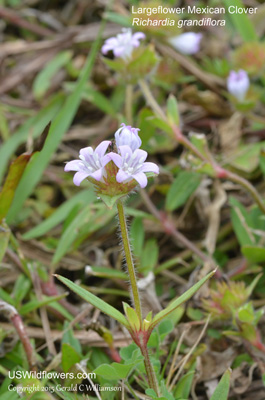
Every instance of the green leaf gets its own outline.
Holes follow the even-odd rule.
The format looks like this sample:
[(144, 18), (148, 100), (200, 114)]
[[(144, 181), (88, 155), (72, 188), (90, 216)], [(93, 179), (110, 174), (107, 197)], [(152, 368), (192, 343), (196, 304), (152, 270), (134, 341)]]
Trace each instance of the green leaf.
[(196, 363), (194, 362), (192, 366), (188, 372), (184, 375), (182, 376), (178, 382), (174, 391), (174, 395), (175, 399), (181, 398), (182, 399), (189, 399), (189, 395), (191, 390), (193, 379), (194, 378), (195, 370)]
[(134, 253), (136, 257), (140, 257), (140, 256), (142, 252), (144, 241), (144, 237), (145, 235), (143, 225), (142, 218), (138, 217), (133, 220), (133, 221), (131, 225), (130, 234), (131, 239), (132, 243), (133, 253)]
[(63, 332), (62, 344), (65, 343), (69, 344), (71, 347), (75, 349), (77, 353), (81, 354), (82, 353), (82, 349), (81, 345), (79, 341), (74, 335), (73, 329), (71, 327), (69, 323), (70, 322), (65, 321), (64, 323), (63, 330), (64, 334)]
[[(255, 29), (247, 14), (241, 13), (243, 14), (235, 13), (227, 13), (231, 19), (233, 24), (238, 32), (241, 36), (244, 41), (253, 41), (258, 40), (258, 37), (255, 31)], [(233, 0), (232, 4), (230, 0), (223, 0), (224, 4), (225, 5), (227, 9), (232, 5), (239, 8), (244, 8), (244, 5), (241, 0)]]
[(230, 196), (229, 202), (232, 208), (231, 211), (231, 218), (234, 230), (241, 246), (248, 245), (253, 245), (255, 241), (254, 239), (254, 235), (252, 235), (248, 223), (249, 216), (246, 210), (235, 198), (231, 197)]
[(74, 283), (68, 279), (58, 275), (54, 275), (70, 289), (81, 297), (86, 301), (103, 312), (104, 313), (110, 316), (115, 319), (123, 325), (128, 328), (128, 322), (123, 314), (113, 307), (101, 299), (84, 289), (80, 286)]
[(249, 262), (254, 263), (260, 263), (265, 261), (265, 248), (256, 246), (252, 246), (248, 245), (249, 246), (244, 246), (241, 248), (242, 254), (246, 257)]
[(61, 294), (63, 295), (55, 296), (48, 296), (50, 297), (43, 296), (43, 299), (41, 300), (33, 300), (29, 302), (28, 302), (21, 307), (19, 308), (19, 312), (21, 315), (25, 315), (41, 307), (49, 304), (55, 301), (57, 301), (65, 297), (65, 294)]
[(0, 225), (0, 264), (6, 252), (8, 245), (11, 232), (7, 224), (3, 221), (2, 222)]
[(6, 179), (4, 185), (0, 194), (0, 223), (7, 214), (12, 203), (15, 193), (17, 187), (19, 183), (25, 169), (32, 155), (26, 154), (22, 154), (12, 162)]
[(65, 220), (73, 208), (78, 204), (82, 205), (86, 205), (92, 203), (96, 198), (96, 197), (92, 189), (87, 189), (89, 190), (84, 190), (80, 192), (66, 201), (51, 215), (45, 220), (25, 234), (21, 237), (25, 240), (28, 240), (39, 237), (43, 235), (59, 224)]
[(159, 250), (156, 239), (152, 238), (154, 239), (150, 239), (147, 241), (141, 256), (141, 263), (139, 269), (140, 270), (146, 274), (154, 269), (158, 261)]
[(168, 211), (172, 211), (176, 209), (185, 204), (188, 199), (192, 195), (199, 185), (201, 180), (201, 176), (198, 173), (186, 171), (181, 171), (176, 178), (170, 188), (167, 194), (166, 201), (166, 208)]
[(171, 94), (168, 99), (167, 102), (167, 116), (170, 124), (173, 125), (179, 126), (179, 115), (178, 104), (177, 100), (174, 95)]
[(185, 302), (197, 292), (203, 284), (215, 274), (216, 270), (214, 270), (205, 277), (203, 278), (189, 289), (182, 295), (174, 300), (163, 310), (158, 313), (154, 318), (151, 324), (150, 328), (152, 329), (166, 317), (183, 303)]
[(128, 364), (121, 364), (117, 363), (107, 364), (103, 364), (96, 368), (93, 372), (97, 375), (101, 376), (108, 380), (114, 380), (125, 379), (139, 361), (136, 361), (136, 362)]
[(70, 345), (66, 343), (63, 343), (62, 346), (62, 367), (64, 372), (68, 372), (71, 367), (75, 364), (79, 362), (80, 362), (81, 358), (80, 354), (78, 354), (74, 348)]
[(229, 368), (224, 374), (221, 379), (213, 394), (210, 399), (211, 400), (228, 400), (230, 381), (231, 371)]
[(58, 54), (49, 62), (45, 65), (37, 75), (33, 83), (33, 93), (36, 99), (39, 99), (44, 96), (44, 95), (49, 88), (51, 83), (51, 81), (55, 74), (64, 66), (69, 62), (72, 56), (73, 52), (68, 50), (69, 51), (63, 51)]
[(99, 47), (100, 43), (100, 39), (104, 24), (103, 22), (100, 29), (97, 40), (93, 44), (86, 63), (80, 75), (80, 77), (72, 94), (68, 96), (62, 108), (51, 123), (50, 130), (42, 150), (27, 167), (18, 187), (15, 196), (12, 206), (8, 214), (7, 222), (12, 222), (22, 207), (25, 201), (31, 193), (41, 178), (45, 169), (49, 163), (52, 156), (57, 149), (63, 136), (69, 128), (73, 120), (82, 98), (83, 89), (90, 76)]
[(80, 229), (82, 225), (87, 223), (89, 221), (91, 213), (91, 208), (90, 204), (81, 210), (81, 211), (72, 221), (67, 227), (63, 233), (61, 237), (52, 260), (53, 265), (59, 262), (62, 257), (70, 250), (72, 244), (76, 238)]
[(58, 111), (61, 106), (64, 97), (60, 94), (55, 97), (48, 106), (43, 108), (37, 115), (27, 120), (25, 124), (20, 127), (17, 131), (13, 133), (11, 137), (1, 146), (0, 151), (0, 181), (1, 181), (5, 172), (6, 165), (7, 165), (11, 157), (19, 146), (26, 141), (30, 134), (32, 138), (36, 138), (41, 135), (43, 131), (52, 118), (56, 115)]

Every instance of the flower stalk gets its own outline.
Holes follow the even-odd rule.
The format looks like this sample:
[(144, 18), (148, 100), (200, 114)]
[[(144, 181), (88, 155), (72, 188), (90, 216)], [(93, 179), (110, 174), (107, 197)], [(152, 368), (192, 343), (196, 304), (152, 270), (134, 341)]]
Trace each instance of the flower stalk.
[(126, 220), (124, 211), (124, 207), (122, 201), (117, 201), (117, 207), (119, 220), (122, 239), (125, 256), (127, 264), (128, 272), (131, 285), (132, 292), (135, 309), (140, 321), (142, 318), (142, 314), (141, 305), (138, 287), (137, 288), (137, 283), (135, 269), (134, 265), (133, 258), (130, 246), (129, 237)]

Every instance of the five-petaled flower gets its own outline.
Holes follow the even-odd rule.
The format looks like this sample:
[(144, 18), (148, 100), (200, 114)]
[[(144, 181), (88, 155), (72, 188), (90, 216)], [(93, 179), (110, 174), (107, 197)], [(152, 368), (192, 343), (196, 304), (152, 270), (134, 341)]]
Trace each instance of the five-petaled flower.
[(137, 132), (141, 129), (130, 127), (132, 126), (127, 126), (123, 123), (122, 123), (120, 128), (116, 131), (115, 136), (116, 147), (127, 145), (131, 148), (132, 151), (134, 151), (140, 147), (142, 143), (142, 142)]
[(244, 101), (245, 97), (250, 85), (250, 83), (248, 75), (246, 71), (242, 69), (241, 68), (238, 72), (234, 71), (230, 71), (230, 73), (227, 79), (227, 88), (229, 92), (230, 93), (240, 102)]
[(120, 154), (112, 153), (114, 152), (109, 153), (109, 156), (119, 169), (115, 179), (120, 183), (127, 182), (133, 179), (137, 181), (143, 189), (147, 184), (147, 178), (144, 172), (152, 172), (158, 175), (159, 171), (158, 167), (155, 163), (149, 162), (145, 162), (147, 156), (147, 152), (141, 149), (137, 149), (134, 151), (127, 145), (119, 146), (119, 150)]
[(199, 51), (200, 47), (200, 43), (202, 38), (202, 34), (200, 33), (191, 32), (187, 32), (180, 35), (173, 37), (169, 39), (170, 44), (177, 50), (183, 54), (187, 55), (191, 55), (196, 53)]
[(105, 155), (107, 149), (111, 142), (109, 141), (103, 141), (97, 146), (94, 151), (92, 147), (87, 147), (80, 150), (79, 155), (79, 160), (75, 160), (68, 162), (65, 166), (64, 170), (68, 172), (69, 171), (77, 171), (74, 176), (73, 181), (75, 185), (79, 186), (82, 181), (89, 176), (93, 178), (98, 181), (101, 181), (104, 173), (104, 168), (106, 164), (111, 160), (108, 154)]
[(130, 58), (134, 48), (139, 47), (141, 39), (145, 39), (145, 34), (141, 32), (137, 32), (133, 34), (131, 29), (124, 28), (121, 33), (114, 37), (107, 39), (101, 49), (103, 54), (107, 54), (108, 52), (112, 50), (115, 57), (120, 57), (127, 61)]

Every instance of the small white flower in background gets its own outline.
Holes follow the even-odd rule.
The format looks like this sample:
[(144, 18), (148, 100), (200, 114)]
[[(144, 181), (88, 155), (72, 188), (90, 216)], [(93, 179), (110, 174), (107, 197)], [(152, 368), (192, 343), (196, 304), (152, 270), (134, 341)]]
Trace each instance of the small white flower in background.
[(127, 145), (131, 148), (132, 151), (134, 151), (140, 147), (142, 143), (142, 142), (137, 132), (141, 129), (130, 127), (132, 126), (127, 126), (123, 123), (122, 123), (120, 128), (116, 131), (115, 136), (115, 140), (117, 148), (120, 146)]
[(74, 160), (66, 163), (64, 170), (67, 172), (70, 171), (76, 171), (76, 174), (74, 176), (73, 181), (76, 186), (79, 186), (82, 181), (89, 176), (90, 176), (99, 182), (101, 180), (104, 172), (104, 168), (106, 164), (111, 160), (108, 154), (105, 155), (107, 149), (111, 142), (109, 141), (103, 141), (97, 146), (95, 150), (91, 147), (87, 147), (80, 150), (79, 154), (79, 160)]
[(114, 37), (107, 39), (101, 49), (103, 54), (107, 54), (107, 52), (112, 50), (115, 57), (120, 57), (126, 60), (131, 57), (132, 52), (134, 48), (139, 47), (140, 43), (140, 40), (145, 39), (145, 34), (141, 32), (137, 32), (133, 34), (131, 29), (126, 29), (124, 28), (121, 33)]
[(197, 53), (200, 49), (200, 43), (202, 38), (202, 34), (200, 33), (188, 32), (169, 39), (169, 43), (177, 50), (183, 54), (187, 55), (191, 55)]
[(241, 68), (238, 72), (235, 71), (231, 71), (227, 79), (227, 88), (230, 94), (231, 94), (238, 99), (237, 100), (241, 102), (244, 101), (247, 92), (249, 88), (250, 84), (249, 78), (247, 72), (242, 69)]

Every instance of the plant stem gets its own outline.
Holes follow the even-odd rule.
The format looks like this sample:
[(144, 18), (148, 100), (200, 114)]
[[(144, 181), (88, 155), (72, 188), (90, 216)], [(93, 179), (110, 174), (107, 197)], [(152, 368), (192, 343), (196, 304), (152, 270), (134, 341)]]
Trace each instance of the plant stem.
[(160, 118), (166, 122), (167, 122), (167, 118), (164, 112), (158, 104), (155, 99), (149, 87), (146, 82), (147, 81), (141, 80), (139, 82), (140, 87), (147, 102), (153, 110)]
[(126, 121), (128, 125), (132, 125), (133, 123), (132, 104), (133, 106), (133, 85), (129, 84), (128, 83), (126, 87), (125, 104), (125, 111)]
[(148, 383), (151, 389), (152, 388), (155, 392), (158, 397), (160, 395), (157, 380), (155, 374), (149, 355), (147, 345), (145, 345), (141, 347), (142, 356), (143, 354), (144, 358), (144, 362), (147, 375)]
[(135, 309), (140, 321), (142, 321), (142, 315), (140, 298), (138, 289), (137, 284), (134, 264), (131, 250), (130, 246), (129, 237), (126, 221), (123, 204), (120, 200), (117, 204), (118, 215), (119, 219), (120, 227), (122, 238), (123, 246), (125, 254), (128, 270), (132, 291)]

